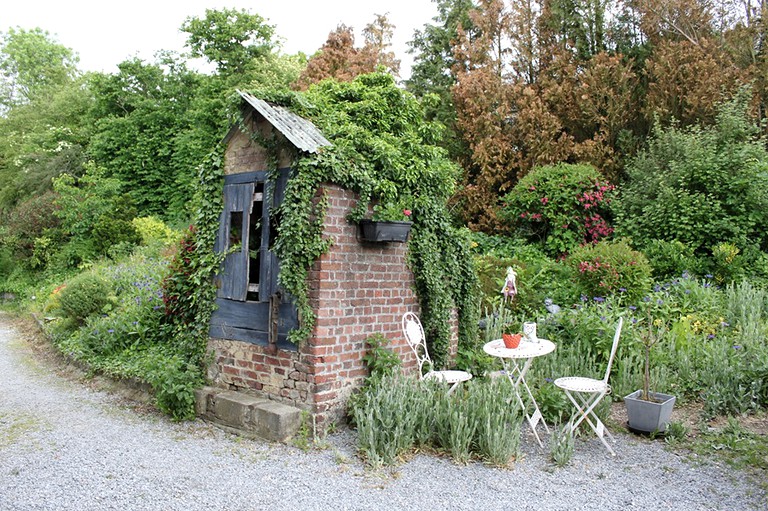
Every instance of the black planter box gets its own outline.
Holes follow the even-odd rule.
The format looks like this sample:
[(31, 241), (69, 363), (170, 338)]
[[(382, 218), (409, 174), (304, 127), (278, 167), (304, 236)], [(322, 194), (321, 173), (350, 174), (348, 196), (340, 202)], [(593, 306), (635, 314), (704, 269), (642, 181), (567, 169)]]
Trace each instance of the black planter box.
[(409, 221), (381, 221), (361, 220), (359, 224), (361, 229), (363, 240), (373, 242), (407, 242), (412, 223)]

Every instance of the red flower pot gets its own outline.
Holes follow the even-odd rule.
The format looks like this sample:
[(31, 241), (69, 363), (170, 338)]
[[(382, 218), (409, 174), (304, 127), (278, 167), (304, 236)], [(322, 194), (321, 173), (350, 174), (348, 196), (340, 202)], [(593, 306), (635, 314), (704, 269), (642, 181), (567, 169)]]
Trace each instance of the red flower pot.
[(518, 347), (522, 336), (521, 334), (502, 334), (503, 341), (506, 348), (513, 349)]

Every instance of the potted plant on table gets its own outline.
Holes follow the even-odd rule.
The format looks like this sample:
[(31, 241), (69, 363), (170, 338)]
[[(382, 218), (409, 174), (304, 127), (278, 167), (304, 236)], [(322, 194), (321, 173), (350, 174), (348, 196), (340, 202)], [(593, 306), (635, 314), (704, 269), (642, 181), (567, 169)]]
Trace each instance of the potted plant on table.
[(514, 349), (518, 347), (522, 338), (522, 334), (518, 333), (506, 332), (502, 334), (503, 343), (505, 348), (510, 349)]
[(650, 357), (652, 348), (660, 342), (670, 330), (661, 315), (655, 316), (653, 312), (661, 312), (657, 306), (665, 303), (660, 297), (654, 301), (646, 296), (642, 309), (645, 313), (644, 317), (638, 319), (633, 329), (633, 333), (642, 346), (644, 358), (643, 388), (624, 397), (628, 420), (628, 426), (630, 430), (643, 433), (662, 433), (666, 431), (676, 399), (673, 395), (650, 391)]
[(412, 224), (411, 217), (412, 213), (411, 210), (398, 203), (389, 203), (387, 204), (378, 204), (373, 207), (373, 216), (369, 219), (364, 219), (359, 221), (363, 240), (373, 242), (407, 242)]

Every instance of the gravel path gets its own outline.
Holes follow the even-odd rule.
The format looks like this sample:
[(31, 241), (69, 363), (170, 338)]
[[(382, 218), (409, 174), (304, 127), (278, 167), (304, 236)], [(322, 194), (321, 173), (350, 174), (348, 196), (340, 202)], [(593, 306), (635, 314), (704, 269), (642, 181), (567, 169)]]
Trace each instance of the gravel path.
[(262, 509), (323, 510), (403, 509), (562, 510), (587, 509), (602, 510), (768, 510), (768, 497), (759, 484), (719, 463), (687, 461), (679, 455), (665, 451), (662, 444), (618, 433), (615, 458), (611, 458), (596, 440), (579, 441), (571, 465), (562, 469), (553, 468), (546, 454), (538, 449), (530, 435), (524, 438), (524, 457), (510, 470), (493, 469), (477, 463), (461, 467), (446, 459), (420, 455), (397, 467), (377, 472), (367, 471), (354, 454), (353, 435), (347, 431), (327, 438), (323, 448), (305, 452), (294, 447), (245, 439), (229, 435), (201, 421), (178, 424), (128, 402), (113, 393), (98, 390), (56, 373), (38, 358), (30, 346), (0, 314), (0, 510), (258, 510)]

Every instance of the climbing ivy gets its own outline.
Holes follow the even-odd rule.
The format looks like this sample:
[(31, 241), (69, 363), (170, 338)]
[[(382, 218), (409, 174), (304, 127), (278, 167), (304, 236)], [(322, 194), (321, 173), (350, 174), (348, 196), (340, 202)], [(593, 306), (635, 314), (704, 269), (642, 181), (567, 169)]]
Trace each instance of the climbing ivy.
[(310, 336), (315, 319), (309, 303), (308, 274), (311, 265), (328, 249), (331, 241), (322, 237), (326, 200), (316, 195), (321, 183), (338, 184), (359, 194), (360, 199), (349, 220), (360, 220), (374, 205), (406, 204), (412, 213), (413, 227), (409, 250), (409, 263), (415, 275), (416, 291), (422, 307), (422, 321), (432, 345), (430, 351), (437, 364), (447, 361), (452, 309), (458, 308), (460, 344), (475, 343), (478, 314), (477, 285), (465, 229), (455, 226), (445, 204), (453, 193), (459, 169), (437, 145), (442, 135), (442, 125), (424, 120), (424, 106), (410, 94), (398, 88), (390, 75), (374, 73), (360, 76), (351, 82), (324, 81), (303, 93), (269, 90), (254, 91), (256, 96), (282, 105), (311, 120), (333, 144), (317, 153), (301, 156), (295, 164), (295, 172), (287, 185), (284, 201), (279, 209), (280, 220), (275, 250), (282, 264), (278, 282), (295, 298), (300, 317), (300, 327), (290, 334), (292, 342), (300, 342)]
[(195, 194), (193, 224), (181, 241), (177, 252), (170, 264), (169, 271), (162, 284), (163, 300), (165, 304), (165, 326), (170, 343), (183, 351), (190, 366), (202, 371), (206, 349), (211, 315), (215, 307), (216, 290), (212, 278), (222, 262), (224, 254), (217, 254), (214, 249), (219, 223), (219, 216), (223, 207), (222, 182), (223, 147), (217, 147), (199, 167), (197, 186)]

